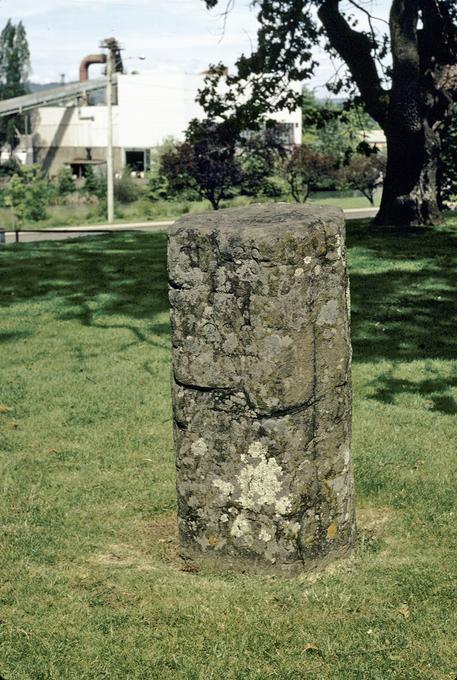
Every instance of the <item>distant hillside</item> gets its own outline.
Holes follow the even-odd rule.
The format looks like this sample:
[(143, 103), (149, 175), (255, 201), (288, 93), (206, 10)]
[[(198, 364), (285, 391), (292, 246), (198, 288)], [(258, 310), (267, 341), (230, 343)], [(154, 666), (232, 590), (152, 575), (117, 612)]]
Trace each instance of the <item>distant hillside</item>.
[[(29, 83), (29, 89), (31, 93), (37, 92), (46, 89), (50, 89), (58, 87), (62, 85), (62, 83), (60, 82), (38, 83), (35, 83), (31, 82), (33, 83)], [(67, 84), (69, 83), (64, 83)]]
[[(62, 82), (50, 82), (48, 83), (29, 83), (29, 89), (30, 93), (35, 93), (43, 90), (56, 88), (62, 86)], [(105, 100), (105, 94), (102, 90), (94, 92), (90, 95), (90, 102), (92, 106), (96, 106), (103, 105)], [(63, 84), (67, 85), (77, 81), (70, 81)]]

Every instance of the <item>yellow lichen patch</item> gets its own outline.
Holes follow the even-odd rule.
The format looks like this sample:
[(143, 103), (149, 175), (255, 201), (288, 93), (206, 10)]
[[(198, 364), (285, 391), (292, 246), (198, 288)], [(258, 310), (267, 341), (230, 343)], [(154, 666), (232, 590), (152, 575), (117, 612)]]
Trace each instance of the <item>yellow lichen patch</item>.
[(218, 545), (220, 540), (218, 536), (212, 535), (208, 537), (208, 542), (210, 546), (214, 548)]
[(329, 540), (333, 540), (336, 538), (338, 531), (336, 523), (332, 523), (327, 529), (327, 539)]

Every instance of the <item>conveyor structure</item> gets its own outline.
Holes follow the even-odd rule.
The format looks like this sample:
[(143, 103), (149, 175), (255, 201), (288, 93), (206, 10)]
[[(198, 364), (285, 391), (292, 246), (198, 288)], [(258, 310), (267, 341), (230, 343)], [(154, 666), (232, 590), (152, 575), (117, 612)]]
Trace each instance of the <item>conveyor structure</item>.
[[(23, 113), (44, 106), (60, 103), (68, 102), (79, 97), (84, 97), (87, 93), (105, 89), (107, 86), (107, 77), (102, 77), (95, 79), (72, 83), (43, 90), (29, 94), (0, 101), (0, 117), (18, 113)], [(117, 77), (114, 73), (112, 77), (113, 84), (117, 83)]]

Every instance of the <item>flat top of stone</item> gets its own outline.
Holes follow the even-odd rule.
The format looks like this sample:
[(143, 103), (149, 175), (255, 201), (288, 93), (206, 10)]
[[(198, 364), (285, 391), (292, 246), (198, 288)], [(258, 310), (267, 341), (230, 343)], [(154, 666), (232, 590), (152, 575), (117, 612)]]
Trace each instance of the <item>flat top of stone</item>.
[(244, 207), (234, 208), (182, 216), (170, 228), (170, 234), (175, 234), (182, 230), (193, 228), (203, 231), (233, 231), (259, 229), (266, 231), (286, 231), (292, 228), (303, 228), (318, 224), (331, 224), (342, 225), (344, 221), (344, 215), (342, 210), (334, 207), (283, 203), (270, 203), (268, 204), (255, 204)]

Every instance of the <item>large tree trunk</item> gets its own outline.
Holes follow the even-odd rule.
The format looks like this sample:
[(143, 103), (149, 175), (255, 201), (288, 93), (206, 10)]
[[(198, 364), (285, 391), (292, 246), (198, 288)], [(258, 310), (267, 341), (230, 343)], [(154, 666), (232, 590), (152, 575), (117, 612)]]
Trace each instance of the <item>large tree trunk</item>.
[[(424, 42), (420, 37), (418, 31), (419, 3), (415, 0), (394, 0), (391, 7), (390, 18), (391, 43), (393, 59), (392, 82), (386, 122), (384, 126), (388, 149), (387, 167), (381, 206), (375, 223), (399, 225), (403, 227), (436, 224), (441, 220), (437, 197), (437, 172), (440, 150), (439, 117), (445, 113), (444, 109), (435, 105), (438, 93), (429, 68), (426, 75), (424, 60), (420, 47)], [(431, 65), (429, 54), (426, 61)]]
[(437, 196), (437, 172), (441, 146), (440, 136), (452, 111), (452, 99), (457, 91), (457, 31), (454, 12), (445, 3), (434, 0), (392, 0), (389, 23), (392, 60), (392, 86), (389, 91), (383, 87), (372, 52), (372, 43), (368, 34), (354, 29), (340, 9), (341, 0), (323, 0), (318, 13), (332, 46), (346, 63), (358, 87), (367, 110), (385, 131), (388, 149), (388, 161), (381, 207), (376, 220), (378, 224), (407, 226), (436, 224), (441, 220)]
[(404, 120), (392, 120), (386, 131), (388, 157), (381, 204), (375, 223), (382, 225), (414, 226), (438, 224), (441, 220), (437, 194), (437, 171), (441, 144), (439, 134), (429, 128), (427, 121), (423, 123), (422, 128), (416, 131), (412, 130), (403, 124)]

